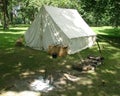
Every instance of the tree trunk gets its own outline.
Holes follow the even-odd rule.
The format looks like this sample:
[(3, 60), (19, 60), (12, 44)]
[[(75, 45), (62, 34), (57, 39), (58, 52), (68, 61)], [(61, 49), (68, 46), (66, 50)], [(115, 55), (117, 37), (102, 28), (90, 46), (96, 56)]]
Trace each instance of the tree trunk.
[(12, 25), (13, 23), (13, 14), (11, 10), (10, 15), (10, 21)]
[(6, 16), (5, 12), (3, 12), (4, 18), (3, 28), (6, 29), (8, 29), (6, 20)]
[(26, 18), (22, 13), (22, 18), (23, 24), (26, 24)]
[[(3, 12), (4, 20), (3, 27), (4, 29), (8, 29), (8, 21), (9, 19), (7, 7), (8, 5), (8, 0), (3, 0)], [(8, 19), (8, 20), (7, 21), (7, 19)]]

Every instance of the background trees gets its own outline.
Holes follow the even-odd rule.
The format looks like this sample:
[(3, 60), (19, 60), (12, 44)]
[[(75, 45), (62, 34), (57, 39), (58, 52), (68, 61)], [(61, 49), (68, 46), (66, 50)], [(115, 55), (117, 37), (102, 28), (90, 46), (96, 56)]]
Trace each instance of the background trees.
[(113, 26), (114, 26), (118, 27), (120, 24), (120, 1), (118, 0), (109, 0), (108, 10), (110, 17), (109, 15), (110, 20), (110, 24)]
[(86, 21), (86, 22), (92, 26), (99, 26), (108, 25), (118, 27), (120, 24), (120, 14), (119, 16), (120, 10), (120, 4), (119, 0), (0, 0), (0, 10), (1, 12), (0, 17), (1, 17), (0, 21), (2, 21), (2, 24), (4, 29), (8, 28), (9, 23), (10, 24), (25, 23), (23, 24), (29, 23), (33, 21), (38, 11), (42, 5), (49, 5), (66, 8), (73, 8), (78, 10), (82, 16)]

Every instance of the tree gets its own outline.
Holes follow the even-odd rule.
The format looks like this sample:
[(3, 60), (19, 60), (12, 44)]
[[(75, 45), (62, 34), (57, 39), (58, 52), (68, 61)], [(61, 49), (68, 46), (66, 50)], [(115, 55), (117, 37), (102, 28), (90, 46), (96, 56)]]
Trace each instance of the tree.
[(93, 15), (91, 16), (95, 18), (92, 18), (92, 21), (94, 25), (99, 26), (101, 22), (102, 18), (105, 18), (103, 17), (106, 11), (107, 1), (108, 0), (81, 0), (81, 4), (82, 8), (84, 11), (82, 11), (86, 13), (85, 16), (87, 14), (89, 18), (89, 14), (90, 16)]
[[(0, 0), (0, 11), (2, 12), (3, 22), (4, 29), (7, 29), (8, 27), (9, 21), (12, 25), (13, 21), (14, 21), (19, 19), (23, 21), (21, 22), (25, 24), (28, 21), (33, 21), (37, 13), (43, 4), (44, 5), (50, 5), (58, 7), (68, 8), (77, 9), (85, 20), (90, 24), (94, 26), (107, 25), (109, 25), (116, 26), (116, 27), (120, 25), (120, 14), (119, 16), (120, 10), (120, 4), (119, 0)], [(13, 13), (13, 7), (18, 6), (20, 3), (20, 10), (17, 10), (18, 14), (18, 17), (15, 17)]]
[(9, 24), (8, 22), (9, 18), (8, 11), (7, 7), (8, 9), (8, 4), (9, 4), (8, 0), (1, 0), (1, 5), (2, 3), (1, 9), (3, 10), (1, 10), (3, 14), (3, 19), (4, 17), (3, 22), (3, 27), (4, 29), (8, 29), (8, 24)]
[(114, 26), (116, 27), (120, 26), (120, 4), (119, 0), (109, 0), (108, 2), (109, 6), (108, 7), (110, 19), (110, 23)]
[(86, 20), (90, 22), (92, 22), (93, 26), (95, 24), (96, 26), (103, 25), (109, 25), (116, 26), (116, 27), (120, 25), (120, 13), (119, 15), (120, 11), (120, 4), (119, 0), (80, 0), (80, 2), (82, 10), (83, 16), (85, 16)]

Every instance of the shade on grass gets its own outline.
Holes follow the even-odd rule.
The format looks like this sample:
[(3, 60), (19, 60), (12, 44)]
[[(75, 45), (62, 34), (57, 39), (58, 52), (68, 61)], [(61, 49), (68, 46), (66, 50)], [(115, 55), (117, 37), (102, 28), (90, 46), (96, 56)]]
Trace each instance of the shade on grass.
[[(96, 71), (93, 73), (82, 74), (72, 69), (71, 70), (71, 65), (80, 62), (81, 57), (84, 58), (90, 54), (99, 56), (100, 54), (98, 50), (97, 44), (91, 48), (84, 50), (79, 53), (71, 55), (67, 55), (66, 57), (61, 57), (54, 59), (51, 58), (46, 52), (34, 50), (27, 47), (15, 47), (14, 44), (17, 38), (24, 34), (24, 33), (27, 28), (28, 27), (19, 26), (17, 27), (11, 27), (8, 31), (3, 31), (0, 27), (0, 77), (1, 75), (0, 82), (0, 88), (2, 94), (3, 90), (5, 91), (3, 92), (10, 92), (21, 93), (25, 91), (25, 88), (17, 90), (10, 88), (13, 85), (20, 81), (25, 80), (26, 80), (35, 76), (39, 76), (45, 74), (43, 73), (46, 69), (49, 75), (50, 74), (54, 74), (55, 76), (59, 75), (56, 73), (59, 71), (66, 71), (71, 73), (69, 74), (77, 74), (81, 79), (80, 81), (76, 82), (68, 82), (67, 84), (63, 85), (62, 90), (52, 91), (48, 93), (44, 93), (43, 96), (58, 96), (58, 94), (61, 96), (119, 96), (120, 92), (120, 74), (119, 76), (120, 70), (120, 47), (118, 41), (119, 43), (119, 35), (114, 34), (113, 32), (120, 32), (120, 30), (119, 29), (115, 29), (111, 27), (101, 27), (93, 28), (98, 34), (100, 47), (102, 51), (102, 55), (104, 56), (105, 60), (104, 59), (104, 64), (96, 68)], [(102, 83), (104, 82), (105, 84)]]

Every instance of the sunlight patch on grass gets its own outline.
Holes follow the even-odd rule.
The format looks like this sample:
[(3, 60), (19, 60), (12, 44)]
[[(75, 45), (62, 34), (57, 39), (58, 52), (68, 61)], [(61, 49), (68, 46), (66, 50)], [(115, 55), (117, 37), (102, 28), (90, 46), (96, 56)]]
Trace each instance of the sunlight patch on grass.
[(45, 73), (46, 70), (45, 69), (41, 69), (39, 70), (38, 71), (38, 72), (43, 73)]
[(101, 71), (104, 73), (107, 73), (115, 75), (116, 73), (116, 71), (113, 71), (111, 70), (106, 69)]
[(70, 65), (66, 65), (67, 70), (68, 69), (71, 69), (71, 66)]
[(78, 96), (82, 96), (82, 92), (79, 92), (78, 90), (77, 95)]
[(25, 32), (23, 31), (19, 32), (0, 32), (1, 35), (1, 33), (8, 34), (23, 34)]
[(77, 88), (74, 86), (68, 87), (69, 90), (72, 90)]
[(59, 65), (65, 65), (67, 61), (65, 60), (61, 63), (60, 61)]
[(36, 73), (31, 71), (30, 72), (28, 71), (26, 72), (24, 72), (19, 75), (24, 77), (24, 78), (29, 76), (30, 75), (34, 75)]
[[(115, 47), (110, 44), (106, 42), (99, 42), (100, 49), (103, 50), (109, 50), (107, 49), (112, 50), (118, 50), (119, 53), (119, 48), (117, 47)], [(97, 47), (98, 47), (98, 46), (97, 45)]]
[[(107, 96), (109, 95), (105, 92), (101, 90), (100, 90), (98, 94), (98, 96)], [(114, 96), (113, 94), (112, 96)]]
[(19, 30), (22, 29), (23, 30), (27, 30), (29, 28), (27, 27), (14, 27), (9, 29), (15, 29)]
[(14, 48), (8, 48), (5, 50), (9, 53), (13, 53), (14, 52)]
[(10, 27), (9, 29), (5, 30), (4, 31), (1, 27), (0, 31), (1, 29), (0, 34), (24, 34), (28, 28), (29, 27), (23, 27), (19, 26), (21, 27)]
[(2, 92), (0, 95), (1, 96), (42, 96), (40, 95), (41, 93), (40, 92), (28, 91), (23, 91), (19, 92), (13, 91), (4, 91), (6, 92)]
[(109, 26), (105, 26), (101, 27), (91, 27), (95, 33), (96, 32), (98, 34), (103, 35), (107, 35), (116, 36), (116, 33), (119, 37), (120, 35), (120, 27), (116, 28)]
[(90, 78), (84, 77), (80, 77), (80, 79), (77, 83), (78, 85), (82, 85), (80, 84), (85, 85), (89, 85), (93, 84), (93, 82)]
[(116, 59), (116, 58), (120, 59), (120, 53), (118, 49), (118, 52), (112, 55), (114, 56), (110, 59)]

